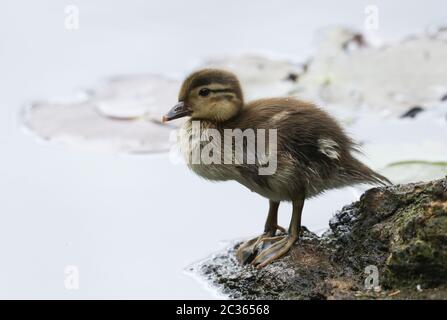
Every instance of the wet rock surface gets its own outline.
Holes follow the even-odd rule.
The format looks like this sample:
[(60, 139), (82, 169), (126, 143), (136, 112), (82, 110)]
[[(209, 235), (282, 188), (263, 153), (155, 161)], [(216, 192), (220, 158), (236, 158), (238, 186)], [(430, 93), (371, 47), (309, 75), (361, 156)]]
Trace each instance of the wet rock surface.
[[(371, 189), (365, 192), (358, 201), (342, 208), (330, 222), (330, 230), (320, 237), (307, 230), (303, 230), (303, 235), (288, 255), (260, 270), (247, 266), (240, 266), (235, 257), (235, 251), (240, 244), (233, 245), (223, 251), (192, 267), (192, 269), (214, 286), (223, 294), (235, 299), (447, 299), (447, 178), (426, 183), (416, 183)], [(365, 272), (365, 268), (378, 270), (378, 284)], [(365, 287), (365, 279), (367, 284), (374, 284), (372, 289)]]

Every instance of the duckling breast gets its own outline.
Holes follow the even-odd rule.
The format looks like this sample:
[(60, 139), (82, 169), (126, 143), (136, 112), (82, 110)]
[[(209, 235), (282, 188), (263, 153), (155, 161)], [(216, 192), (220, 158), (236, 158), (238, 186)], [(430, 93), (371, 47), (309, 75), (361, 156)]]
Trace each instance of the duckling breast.
[(189, 118), (184, 124), (180, 130), (178, 136), (179, 146), (181, 154), (187, 165), (193, 172), (205, 179), (216, 181), (236, 180), (240, 179), (240, 172), (235, 165), (229, 164), (224, 164), (224, 162), (222, 134), (212, 122), (202, 121), (194, 121)]

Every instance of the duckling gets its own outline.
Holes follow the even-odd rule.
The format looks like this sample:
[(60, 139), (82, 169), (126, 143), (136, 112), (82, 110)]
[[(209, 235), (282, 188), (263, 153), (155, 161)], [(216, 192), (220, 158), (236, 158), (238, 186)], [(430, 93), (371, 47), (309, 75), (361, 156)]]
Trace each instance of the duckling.
[[(179, 142), (181, 151), (190, 169), (203, 178), (214, 181), (234, 180), (269, 200), (269, 208), (263, 234), (241, 244), (236, 253), (237, 259), (244, 264), (250, 263), (257, 268), (261, 268), (285, 255), (299, 238), (301, 227), (301, 217), (305, 200), (328, 190), (361, 183), (386, 185), (391, 183), (387, 178), (375, 172), (355, 158), (352, 154), (358, 151), (357, 146), (345, 133), (335, 119), (312, 103), (298, 100), (294, 98), (274, 98), (257, 100), (249, 103), (244, 102), (242, 89), (237, 77), (232, 72), (216, 69), (204, 69), (193, 73), (183, 82), (178, 98), (178, 103), (163, 118), (163, 122), (183, 117), (188, 117), (179, 133)], [(241, 133), (251, 129), (268, 134), (268, 160), (274, 153), (276, 161), (275, 170), (270, 174), (260, 174), (260, 169), (266, 165), (265, 159), (255, 152), (249, 150), (247, 139), (243, 140), (243, 160), (254, 154), (254, 161), (237, 161), (234, 155), (237, 148), (236, 143), (217, 140), (230, 130), (234, 131), (239, 129)], [(293, 209), (288, 231), (278, 225), (277, 218), (280, 201), (292, 202)], [(214, 162), (192, 161), (191, 154), (203, 147), (206, 139), (212, 146), (212, 155)], [(204, 134), (196, 135), (192, 132), (195, 124)], [(230, 158), (225, 158), (228, 149), (231, 154)]]

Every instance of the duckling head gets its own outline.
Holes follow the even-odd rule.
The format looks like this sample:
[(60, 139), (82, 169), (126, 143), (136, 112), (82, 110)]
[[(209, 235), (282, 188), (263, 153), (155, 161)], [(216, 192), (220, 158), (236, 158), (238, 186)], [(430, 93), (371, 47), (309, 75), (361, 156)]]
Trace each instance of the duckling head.
[(205, 120), (219, 122), (223, 122), (237, 115), (241, 110), (243, 106), (243, 96), (240, 84), (236, 76), (229, 72), (216, 69), (204, 69), (193, 73), (187, 77), (182, 86), (178, 98), (178, 104), (173, 107), (163, 118), (163, 122), (183, 117), (188, 116), (195, 120)]

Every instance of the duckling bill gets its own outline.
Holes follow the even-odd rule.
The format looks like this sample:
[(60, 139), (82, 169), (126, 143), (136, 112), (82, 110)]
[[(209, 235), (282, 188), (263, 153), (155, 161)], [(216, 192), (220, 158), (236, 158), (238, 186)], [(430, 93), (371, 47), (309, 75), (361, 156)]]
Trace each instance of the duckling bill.
[[(240, 263), (250, 263), (256, 267), (261, 268), (285, 255), (297, 240), (301, 229), (301, 216), (305, 200), (328, 190), (361, 183), (386, 185), (391, 183), (388, 179), (372, 170), (358, 160), (353, 155), (357, 150), (356, 145), (345, 133), (335, 119), (312, 103), (306, 102), (291, 98), (279, 98), (263, 99), (245, 103), (240, 83), (235, 75), (226, 71), (215, 69), (204, 69), (191, 74), (184, 82), (179, 93), (178, 102), (163, 118), (164, 122), (184, 117), (189, 117), (180, 131), (179, 141), (181, 151), (190, 169), (203, 178), (214, 181), (234, 180), (269, 200), (269, 208), (264, 230), (261, 235), (242, 244), (238, 249), (236, 254)], [(220, 143), (212, 150), (214, 159), (222, 159), (218, 162), (204, 163), (191, 161), (191, 154), (203, 145), (203, 140), (191, 138), (192, 127), (197, 123), (204, 132), (219, 133), (222, 138), (228, 130), (240, 130), (244, 132), (248, 129), (265, 132), (275, 131), (276, 165), (274, 173), (261, 175), (259, 169), (266, 165), (256, 152), (252, 163), (233, 161), (224, 161), (225, 152), (231, 151), (233, 160), (237, 144)], [(281, 201), (291, 201), (293, 206), (291, 221), (287, 231), (277, 224), (278, 209)], [(244, 160), (252, 155), (244, 140)], [(216, 143), (214, 134), (212, 140)]]

